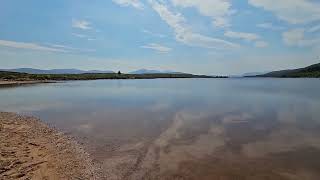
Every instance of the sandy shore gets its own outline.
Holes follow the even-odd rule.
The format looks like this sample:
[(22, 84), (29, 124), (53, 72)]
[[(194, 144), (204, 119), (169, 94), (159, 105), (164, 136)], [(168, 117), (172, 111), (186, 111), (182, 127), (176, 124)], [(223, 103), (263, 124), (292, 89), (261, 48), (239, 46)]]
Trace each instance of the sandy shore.
[(10, 113), (0, 112), (0, 180), (5, 179), (99, 179), (98, 170), (92, 162), (88, 154), (83, 149), (83, 148), (70, 138), (49, 127), (35, 118), (31, 117), (21, 116), (14, 113)]

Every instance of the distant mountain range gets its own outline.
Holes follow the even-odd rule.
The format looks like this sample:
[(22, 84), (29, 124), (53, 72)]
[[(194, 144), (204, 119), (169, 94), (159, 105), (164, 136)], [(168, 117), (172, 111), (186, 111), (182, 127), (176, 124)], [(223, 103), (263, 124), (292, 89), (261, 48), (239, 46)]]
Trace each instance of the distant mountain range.
[[(287, 77), (320, 77), (320, 63), (318, 63), (307, 67), (295, 69), (284, 70), (269, 72), (270, 73), (262, 72), (254, 72), (246, 73), (241, 76), (230, 76), (233, 77)], [(114, 71), (108, 70), (91, 70), (67, 69), (52, 69), (48, 70), (29, 68), (19, 68), (15, 69), (0, 69), (0, 71), (4, 71), (15, 72), (33, 74), (83, 74), (87, 73), (88, 74), (92, 74), (115, 73)], [(188, 75), (188, 73), (178, 72), (166, 70), (165, 71), (146, 69), (141, 69), (127, 73), (130, 74), (135, 74), (140, 75), (147, 74), (145, 75), (152, 74), (164, 74), (183, 75)]]
[[(307, 67), (295, 69), (285, 70), (275, 71), (261, 75), (253, 76), (256, 77), (275, 77), (290, 78), (307, 77), (315, 77), (319, 78), (320, 76), (320, 63), (318, 63)], [(250, 77), (252, 77), (251, 75)]]
[[(107, 70), (101, 71), (103, 70), (88, 70), (88, 71), (76, 69), (52, 69), (48, 70), (29, 68), (18, 68), (16, 69), (0, 69), (0, 71), (18, 72), (20, 73), (39, 74), (75, 74), (94, 73), (116, 73), (113, 71)], [(130, 74), (188, 74), (186, 73), (170, 71), (164, 71), (145, 69), (141, 69), (127, 73)]]
[(38, 74), (76, 74), (93, 73), (114, 73), (113, 71), (107, 70), (103, 71), (99, 70), (90, 70), (88, 71), (76, 69), (56, 69), (46, 70), (30, 68), (19, 68), (17, 69), (0, 69), (0, 71), (21, 72), (20, 73)]
[(147, 69), (141, 69), (134, 71), (128, 73), (130, 74), (187, 74), (185, 73), (180, 72), (168, 71), (169, 70), (165, 71), (153, 70)]

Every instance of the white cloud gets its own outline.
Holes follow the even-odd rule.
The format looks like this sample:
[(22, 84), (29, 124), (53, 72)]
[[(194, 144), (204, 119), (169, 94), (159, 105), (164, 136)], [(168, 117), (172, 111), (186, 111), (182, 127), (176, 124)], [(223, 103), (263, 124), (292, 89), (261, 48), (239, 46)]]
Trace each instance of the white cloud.
[(57, 44), (47, 43), (48, 45), (55, 48), (66, 49), (74, 49), (70, 47), (65, 45)]
[(213, 18), (213, 25), (217, 26), (218, 27), (226, 27), (230, 26), (228, 18), (229, 14), (230, 15), (235, 11), (231, 10), (232, 3), (228, 0), (171, 0), (174, 5), (186, 8), (189, 7), (193, 7), (197, 9), (200, 14)]
[(122, 6), (131, 6), (137, 9), (143, 9), (144, 7), (143, 3), (140, 2), (140, 0), (111, 0), (114, 2)]
[(263, 41), (259, 35), (253, 33), (237, 32), (231, 31), (227, 31), (223, 34), (227, 37), (233, 38), (240, 39), (244, 40), (248, 42), (253, 42), (255, 47), (262, 48), (267, 47), (269, 44), (267, 42)]
[(317, 26), (314, 26), (307, 30), (309, 33), (313, 33), (319, 31), (320, 31), (320, 25), (315, 25)]
[(289, 46), (295, 46), (304, 47), (318, 45), (320, 44), (320, 39), (318, 38), (313, 39), (309, 39), (305, 38), (305, 31), (307, 31), (303, 28), (299, 28), (297, 29), (293, 29), (283, 33), (282, 36), (284, 43)]
[(179, 41), (180, 41), (188, 45), (193, 46), (203, 47), (207, 48), (220, 49), (239, 48), (240, 47), (238, 44), (232, 43), (231, 42), (220, 39), (210, 37), (199, 34), (197, 33), (187, 32), (184, 34), (181, 35), (183, 36), (178, 37)]
[(166, 37), (166, 35), (157, 33), (155, 33), (151, 31), (144, 29), (141, 31), (146, 34), (148, 34), (152, 36), (162, 38)]
[(43, 51), (60, 52), (68, 52), (65, 50), (57, 48), (49, 47), (44, 46), (33, 43), (18, 42), (14, 41), (0, 40), (0, 46), (3, 46), (12, 48), (25, 49), (34, 50)]
[(72, 22), (72, 27), (75, 28), (81, 29), (84, 30), (88, 30), (93, 28), (90, 26), (91, 24), (90, 22), (83, 20), (79, 20), (73, 19)]
[(176, 40), (180, 42), (191, 46), (195, 46), (209, 48), (222, 49), (231, 48), (235, 48), (239, 47), (239, 45), (220, 39), (218, 39), (206, 36), (196, 33), (192, 32), (191, 28), (187, 25), (186, 24), (186, 19), (179, 13), (175, 13), (169, 10), (166, 4), (158, 2), (157, 0), (149, 0), (153, 9), (158, 13), (162, 20), (164, 20), (173, 30), (175, 32)]
[(186, 7), (194, 7), (203, 15), (213, 17), (219, 17), (227, 15), (229, 13), (231, 6), (231, 5), (230, 1), (226, 0), (172, 0), (172, 3), (177, 6)]
[(218, 27), (223, 28), (229, 27), (231, 26), (229, 20), (226, 18), (215, 18), (212, 23), (214, 27)]
[(283, 33), (282, 36), (283, 40), (286, 45), (292, 46), (297, 45), (301, 42), (303, 41), (304, 37), (304, 31), (306, 31), (302, 28), (300, 28), (298, 29), (289, 30), (289, 31)]
[(269, 44), (267, 42), (263, 41), (257, 41), (256, 43), (255, 41), (255, 46), (259, 48), (263, 48), (268, 46)]
[(257, 24), (257, 27), (266, 29), (275, 30), (282, 30), (285, 28), (281, 26), (276, 26), (271, 23), (260, 23), (262, 24)]
[(243, 39), (247, 41), (254, 41), (260, 39), (260, 36), (256, 34), (251, 33), (237, 32), (231, 31), (227, 31), (223, 34), (228, 37), (233, 38)]
[(160, 45), (161, 44), (151, 43), (150, 44), (142, 46), (140, 47), (143, 48), (148, 49), (152, 49), (159, 52), (163, 53), (167, 53), (171, 51), (172, 49), (168, 47)]
[(292, 24), (307, 23), (312, 22), (318, 20), (320, 20), (320, 3), (316, 1), (306, 0), (280, 0), (276, 1), (268, 0), (248, 0), (249, 4), (250, 4), (256, 7), (262, 8), (273, 13), (280, 19)]

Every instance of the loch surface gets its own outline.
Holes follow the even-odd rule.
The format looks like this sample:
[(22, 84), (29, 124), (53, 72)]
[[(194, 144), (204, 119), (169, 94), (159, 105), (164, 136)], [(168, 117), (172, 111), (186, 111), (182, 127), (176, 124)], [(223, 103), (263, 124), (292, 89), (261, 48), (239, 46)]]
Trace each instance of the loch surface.
[(105, 176), (109, 179), (219, 179), (227, 180), (241, 179), (297, 179), (316, 180), (320, 179), (320, 79), (313, 79), (234, 78), (229, 79), (177, 79), (121, 80), (72, 81), (60, 83), (29, 85), (25, 86), (0, 88), (0, 111), (15, 112), (35, 116), (47, 123), (76, 138), (100, 165)]

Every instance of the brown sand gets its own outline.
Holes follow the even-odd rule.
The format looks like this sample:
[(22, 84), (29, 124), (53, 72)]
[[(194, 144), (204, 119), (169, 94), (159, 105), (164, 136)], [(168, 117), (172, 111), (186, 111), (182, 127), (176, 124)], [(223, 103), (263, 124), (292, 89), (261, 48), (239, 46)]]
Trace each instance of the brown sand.
[(14, 113), (10, 113), (0, 112), (0, 180), (7, 179), (99, 179), (97, 168), (94, 165), (88, 155), (77, 143), (70, 138), (49, 127), (35, 118), (31, 117), (21, 116)]

